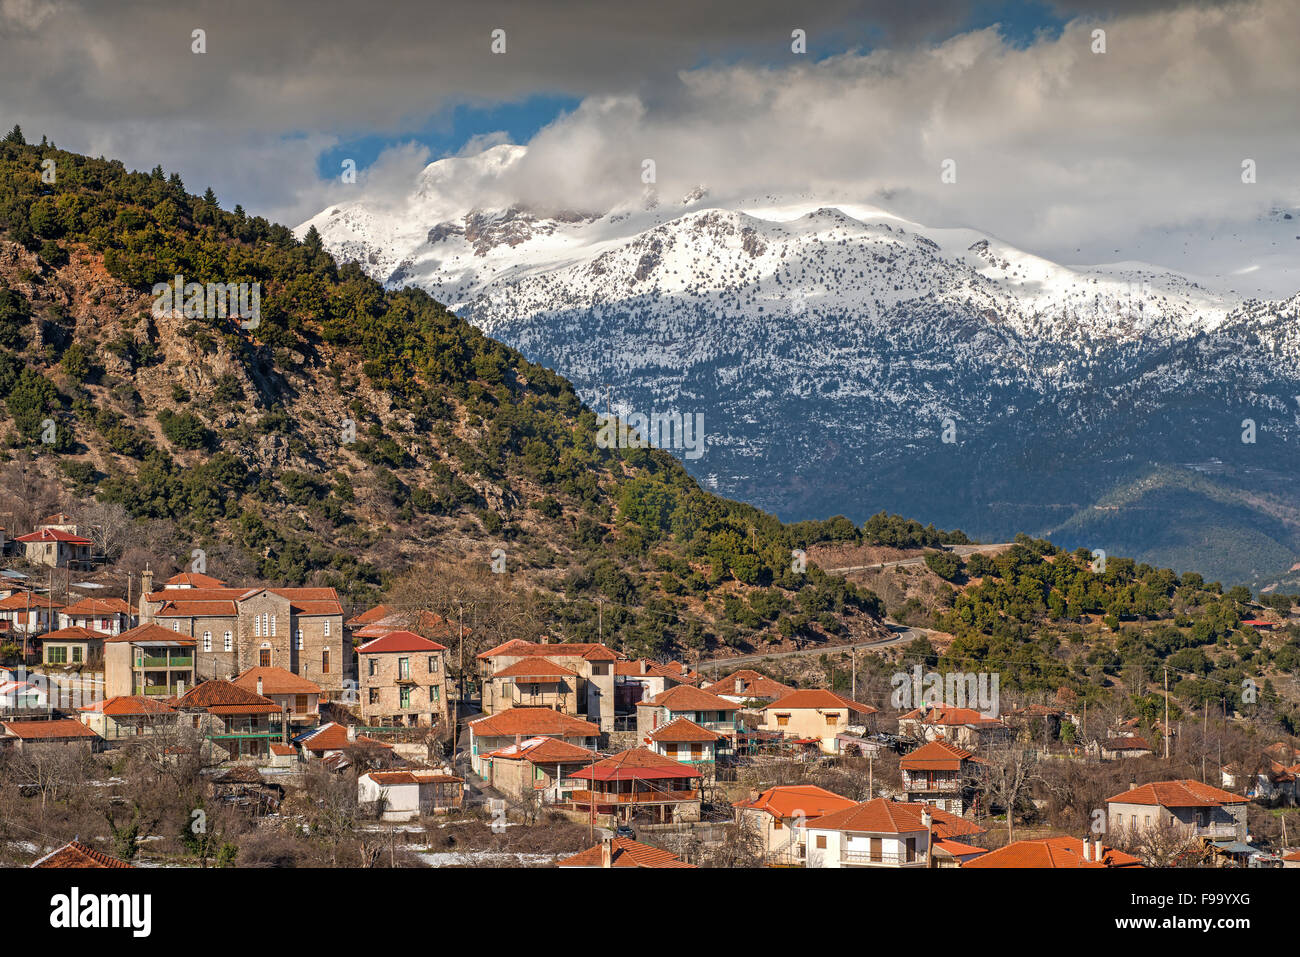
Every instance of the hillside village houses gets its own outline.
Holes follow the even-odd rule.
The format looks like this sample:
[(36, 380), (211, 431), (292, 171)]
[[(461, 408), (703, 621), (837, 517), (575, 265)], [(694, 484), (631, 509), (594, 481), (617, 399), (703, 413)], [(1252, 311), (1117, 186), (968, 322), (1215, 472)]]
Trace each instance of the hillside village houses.
[(729, 754), (734, 751), (737, 737), (741, 729), (738, 719), (739, 706), (716, 695), (689, 685), (679, 685), (669, 689), (649, 700), (637, 704), (637, 732), (640, 740), (649, 741), (654, 732), (682, 719), (704, 730), (718, 733), (723, 737), (716, 744), (717, 755)]
[(840, 750), (840, 736), (857, 728), (863, 728), (862, 720), (875, 713), (876, 708), (852, 700), (835, 692), (823, 689), (804, 689), (790, 692), (764, 707), (761, 730), (775, 732), (799, 742), (816, 743), (822, 752), (832, 754)]
[(858, 803), (815, 785), (790, 785), (772, 787), (762, 792), (752, 791), (749, 799), (733, 803), (738, 823), (748, 821), (760, 835), (765, 860), (769, 863), (791, 866), (802, 866), (806, 859), (807, 825), (832, 812), (846, 810)]
[(409, 631), (399, 630), (366, 642), (356, 649), (359, 674), (359, 706), (363, 723), (373, 725), (448, 727), (448, 699), (446, 686), (445, 647)]
[(925, 744), (901, 758), (900, 765), (904, 793), (908, 802), (923, 802), (959, 816), (964, 814), (970, 805), (974, 790), (973, 785), (982, 763), (974, 754), (940, 739), (936, 739)]
[[(614, 730), (615, 708), (615, 681), (614, 666), (619, 656), (603, 644), (552, 642), (544, 638), (540, 643), (513, 639), (476, 656), (482, 681), (482, 711), (490, 715), (526, 704), (524, 699), (531, 697), (537, 704), (556, 708), (594, 722), (603, 733)], [(519, 669), (510, 670), (524, 660), (532, 663)]]

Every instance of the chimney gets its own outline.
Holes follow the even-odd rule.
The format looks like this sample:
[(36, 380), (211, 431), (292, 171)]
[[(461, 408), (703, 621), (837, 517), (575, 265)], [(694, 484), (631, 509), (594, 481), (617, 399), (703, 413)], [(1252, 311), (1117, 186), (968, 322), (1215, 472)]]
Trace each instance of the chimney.
[(153, 584), (154, 574), (150, 568), (147, 567), (141, 574), (142, 590), (142, 596), (147, 595), (153, 591)]
[(751, 803), (756, 802), (760, 796), (760, 792), (755, 788), (751, 788), (749, 793)]
[(259, 675), (256, 680), (256, 692), (258, 696), (263, 696), (263, 677)]
[(177, 697), (179, 698), (184, 696), (185, 692), (185, 684), (184, 679), (179, 679), (177, 682)]
[(603, 838), (601, 846), (601, 868), (611, 868), (613, 865), (613, 843), (611, 838)]
[(1084, 862), (1091, 862), (1091, 854), (1092, 844), (1086, 835), (1082, 843), (1081, 855)]
[(1131, 777), (1130, 782), (1130, 790), (1135, 790), (1137, 787), (1136, 777)]
[(549, 644), (550, 639), (549, 635), (544, 635), (540, 637), (539, 642), (541, 644)]
[(739, 678), (735, 678), (735, 693), (739, 694), (743, 693), (744, 689), (744, 684), (743, 679)]
[(644, 658), (640, 660), (640, 673), (643, 675), (647, 674), (649, 669), (648, 666), (649, 665), (648, 660)]
[(1099, 836), (1095, 838), (1094, 849), (1094, 860), (1101, 863), (1104, 859), (1104, 847), (1101, 839)]
[(355, 741), (357, 733), (355, 725), (348, 725), (346, 728), (346, 736), (348, 741), (351, 742)]

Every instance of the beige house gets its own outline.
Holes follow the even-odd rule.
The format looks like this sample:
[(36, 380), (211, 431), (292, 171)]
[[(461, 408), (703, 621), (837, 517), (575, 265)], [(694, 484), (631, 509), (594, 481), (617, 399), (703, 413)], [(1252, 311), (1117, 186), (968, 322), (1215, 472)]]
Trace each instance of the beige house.
[(42, 663), (47, 666), (59, 668), (75, 668), (88, 665), (95, 667), (102, 665), (104, 642), (109, 635), (77, 626), (70, 626), (32, 638), (40, 642)]
[(79, 711), (81, 722), (109, 743), (135, 739), (163, 732), (175, 725), (178, 718), (177, 710), (166, 702), (141, 696), (118, 696), (100, 701)]
[(763, 720), (760, 730), (780, 733), (788, 738), (809, 742), (815, 740), (823, 753), (833, 754), (839, 751), (837, 736), (862, 725), (862, 721), (878, 710), (873, 707), (857, 702), (832, 691), (821, 689), (807, 689), (794, 691), (767, 705), (763, 711)]
[(1246, 842), (1248, 798), (1190, 779), (1148, 783), (1107, 799), (1107, 828), (1110, 834), (1166, 826), (1181, 829), (1190, 837), (1203, 837), (1218, 841)]
[(78, 627), (109, 635), (117, 635), (131, 627), (131, 611), (126, 602), (119, 598), (88, 598), (80, 600), (59, 610), (58, 615), (61, 628)]
[(334, 588), (281, 588), (209, 586), (207, 576), (185, 575), (182, 582), (152, 591), (152, 571), (142, 573), (143, 592), (139, 602), (139, 622), (156, 624), (195, 641), (195, 670), (198, 677), (228, 679), (251, 667), (279, 667), (319, 684), (330, 701), (342, 700), (353, 688), (355, 660), (350, 639), (344, 634), (342, 605)]
[(25, 558), (29, 563), (61, 568), (88, 568), (91, 563), (92, 541), (76, 534), (49, 528), (44, 528), (13, 539), (23, 546)]
[(444, 770), (427, 769), (370, 771), (358, 777), (358, 800), (360, 804), (378, 806), (382, 800), (381, 818), (386, 821), (403, 822), (460, 807), (463, 800), (464, 780)]
[(908, 802), (921, 801), (958, 815), (964, 814), (974, 797), (974, 783), (982, 766), (973, 753), (941, 740), (935, 740), (902, 757), (900, 764), (904, 792)]
[(195, 684), (194, 651), (195, 643), (193, 639), (153, 624), (144, 624), (104, 640), (104, 680), (106, 697), (141, 695), (154, 698), (179, 697)]
[(277, 704), (292, 726), (314, 726), (318, 723), (320, 704), (324, 696), (324, 690), (317, 684), (283, 669), (271, 667), (254, 667), (244, 671), (232, 681), (235, 686), (271, 700)]
[(76, 719), (62, 719), (11, 721), (0, 724), (0, 748), (8, 748), (23, 752), (82, 752), (87, 753), (100, 750), (103, 742), (95, 732)]
[(827, 814), (856, 806), (857, 802), (815, 785), (774, 786), (762, 792), (752, 791), (749, 799), (734, 803), (737, 823), (749, 823), (761, 837), (766, 861), (770, 866), (803, 866), (805, 861), (807, 826)]
[(536, 800), (544, 804), (567, 803), (572, 792), (586, 787), (585, 783), (572, 777), (573, 772), (590, 765), (600, 757), (596, 752), (555, 738), (537, 736), (496, 750), (484, 756), (481, 762), (484, 777), (488, 784), (516, 802), (525, 803)]
[[(540, 642), (531, 642), (515, 639), (476, 656), (483, 690), (482, 707), (484, 713), (491, 715), (517, 706), (514, 699), (519, 690), (514, 680), (500, 681), (497, 677), (521, 661), (541, 658), (573, 674), (573, 679), (564, 678), (565, 684), (574, 683), (574, 711), (568, 713), (587, 718), (606, 732), (614, 730), (615, 702), (615, 681), (614, 666), (619, 656), (602, 644), (554, 642), (544, 639)], [(561, 695), (558, 684), (544, 685), (538, 684), (540, 694), (548, 687), (556, 701), (568, 701), (567, 692)]]
[(364, 724), (372, 726), (428, 726), (445, 730), (450, 726), (446, 688), (445, 647), (409, 631), (395, 631), (361, 645), (357, 650), (359, 673), (359, 706)]
[(599, 745), (600, 730), (597, 724), (547, 708), (514, 708), (505, 711), (475, 719), (469, 722), (471, 766), (477, 775), (487, 776), (486, 760), (492, 753), (537, 737), (553, 738), (593, 752)]
[(640, 702), (637, 707), (637, 732), (642, 740), (649, 741), (655, 731), (683, 718), (704, 729), (721, 734), (726, 740), (719, 745), (723, 752), (730, 750), (738, 732), (737, 716), (740, 709), (739, 705), (704, 690), (688, 685), (677, 685), (649, 700)]
[(495, 672), (489, 680), (491, 687), (486, 693), (496, 704), (505, 704), (509, 707), (549, 707), (567, 714), (576, 714), (578, 710), (578, 693), (579, 677), (577, 673), (546, 658), (523, 658)]
[(724, 677), (703, 686), (705, 690), (745, 707), (758, 707), (770, 703), (795, 691), (793, 687), (787, 686), (751, 669), (740, 669)]

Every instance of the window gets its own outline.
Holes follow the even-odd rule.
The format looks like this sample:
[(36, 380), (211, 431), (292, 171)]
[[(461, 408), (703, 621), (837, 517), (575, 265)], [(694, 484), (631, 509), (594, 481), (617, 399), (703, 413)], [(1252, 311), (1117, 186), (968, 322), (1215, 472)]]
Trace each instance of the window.
[(179, 627), (180, 623), (178, 619), (173, 622), (173, 632), (179, 632)]
[(411, 691), (410, 686), (404, 686), (399, 689), (399, 707), (406, 709), (411, 707)]
[(323, 623), (323, 637), (330, 637), (330, 622), (327, 618)]
[(436, 673), (438, 669), (438, 658), (435, 656), (429, 656), (427, 664), (427, 669), (430, 674)]
[(371, 705), (375, 705), (379, 704), (380, 693), (378, 688), (369, 688), (369, 702)]
[(368, 659), (368, 675), (372, 677), (378, 675), (378, 659), (376, 658), (372, 657)]
[(780, 830), (784, 827), (782, 819), (779, 817), (774, 817), (773, 824), (773, 830)]
[(270, 635), (274, 636), (278, 633), (277, 630), (277, 621), (275, 615), (270, 615)]
[(255, 633), (255, 637), (261, 637), (261, 617), (256, 615), (254, 617)]
[(224, 634), (224, 639), (223, 648), (225, 652), (232, 652), (232, 647), (233, 637), (231, 631), (226, 631)]
[(838, 712), (825, 713), (825, 721), (826, 725), (831, 726), (837, 725), (840, 719), (840, 716)]
[(789, 725), (790, 714), (777, 714), (777, 727), (784, 727)]
[(295, 696), (295, 712), (300, 714), (308, 711), (308, 702), (309, 700), (308, 695), (300, 694)]
[(51, 646), (47, 648), (47, 661), (52, 664), (64, 664), (67, 660), (67, 650), (66, 646)]
[(259, 665), (262, 667), (271, 667), (271, 651), (269, 645), (264, 644), (263, 646), (259, 651)]
[(302, 627), (296, 629), (296, 647), (298, 651), (302, 651), (304, 643)]
[(330, 674), (330, 648), (325, 648), (322, 652), (322, 674)]
[(72, 646), (71, 653), (72, 651), (72, 662), (75, 664), (81, 663), (83, 659), (83, 648), (80, 646)]
[(410, 679), (410, 658), (399, 658), (398, 663), (398, 673), (399, 679)]
[(430, 697), (432, 703), (440, 703), (440, 688), (437, 686), (430, 686)]
[(817, 835), (815, 845), (817, 849), (825, 849), (827, 845), (826, 840), (827, 840), (825, 835)]
[(203, 640), (202, 649), (205, 653), (212, 651), (212, 636), (210, 631), (205, 631), (203, 634)]

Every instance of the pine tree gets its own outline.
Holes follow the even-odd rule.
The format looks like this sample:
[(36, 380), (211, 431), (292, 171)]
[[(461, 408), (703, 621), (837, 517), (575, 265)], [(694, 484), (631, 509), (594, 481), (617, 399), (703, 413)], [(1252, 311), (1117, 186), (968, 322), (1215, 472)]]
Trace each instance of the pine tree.
[(11, 131), (5, 138), (5, 142), (13, 143), (19, 145), (27, 145), (19, 124), (15, 124)]

